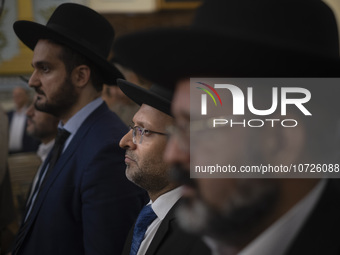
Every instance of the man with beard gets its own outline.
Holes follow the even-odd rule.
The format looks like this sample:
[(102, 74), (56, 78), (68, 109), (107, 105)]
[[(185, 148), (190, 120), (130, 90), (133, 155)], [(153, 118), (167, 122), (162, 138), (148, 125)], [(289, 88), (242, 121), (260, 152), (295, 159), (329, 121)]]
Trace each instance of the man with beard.
[(35, 96), (33, 102), (28, 108), (26, 113), (27, 117), (27, 126), (26, 130), (29, 135), (34, 137), (40, 141), (42, 141), (38, 149), (37, 154), (41, 158), (42, 162), (47, 158), (49, 151), (53, 148), (54, 140), (56, 136), (58, 131), (58, 127), (59, 119), (55, 116), (51, 114), (37, 110), (34, 105), (37, 99), (37, 96)]
[(15, 242), (12, 254), (120, 254), (127, 234), (140, 210), (146, 201), (144, 191), (128, 181), (124, 173), (124, 151), (119, 148), (119, 141), (128, 129), (115, 114), (111, 112), (101, 98), (102, 83), (112, 84), (121, 75), (107, 60), (114, 35), (113, 28), (101, 15), (82, 5), (67, 3), (59, 6), (53, 13), (46, 26), (28, 21), (18, 21), (14, 23), (14, 30), (21, 41), (34, 51), (32, 63), (34, 70), (29, 80), (29, 86), (35, 89), (37, 96), (35, 106), (38, 110), (52, 114), (60, 119), (59, 130), (52, 150), (42, 167), (37, 184), (28, 202), (21, 226)]
[[(122, 254), (128, 254), (133, 255), (140, 254), (211, 254), (207, 246), (202, 242), (198, 236), (188, 234), (179, 228), (175, 215), (175, 210), (180, 202), (181, 192), (181, 187), (169, 178), (169, 164), (165, 163), (163, 159), (164, 150), (167, 142), (167, 128), (173, 125), (173, 118), (170, 113), (170, 109), (172, 96), (172, 91), (154, 84), (149, 91), (143, 88), (130, 82), (119, 79), (117, 82), (123, 92), (136, 103), (141, 106), (133, 118), (133, 125), (128, 133), (121, 139), (120, 144), (121, 148), (126, 149), (125, 159), (126, 167), (126, 175), (129, 180), (147, 191), (151, 200), (143, 209), (134, 226), (131, 230), (128, 237)], [(145, 229), (145, 235), (141, 234), (141, 240), (137, 238), (142, 216), (145, 210), (149, 210), (153, 216)]]
[(17, 153), (30, 152), (35, 152), (39, 145), (39, 141), (36, 139), (28, 135), (26, 130), (27, 126), (27, 119), (26, 114), (27, 108), (30, 102), (30, 97), (29, 93), (27, 89), (23, 87), (15, 87), (13, 90), (13, 100), (15, 104), (15, 110), (7, 112), (9, 123), (9, 154)]
[[(340, 246), (338, 241), (340, 222), (339, 184), (334, 179), (295, 179), (288, 175), (282, 175), (289, 178), (247, 179), (245, 174), (242, 178), (205, 178), (189, 179), (190, 165), (212, 158), (234, 166), (263, 164), (280, 165), (290, 165), (308, 163), (338, 163), (337, 135), (339, 85), (327, 86), (325, 81), (316, 82), (312, 78), (303, 87), (310, 91), (312, 98), (306, 107), (313, 114), (309, 118), (303, 115), (299, 109), (292, 107), (284, 117), (299, 122), (294, 128), (264, 126), (259, 128), (243, 127), (210, 129), (206, 124), (197, 125), (189, 118), (196, 118), (195, 109), (200, 109), (200, 102), (189, 102), (192, 90), (198, 90), (188, 81), (190, 77), (340, 77), (339, 43), (335, 18), (328, 6), (321, 1), (286, 0), (271, 1), (229, 0), (225, 1), (207, 0), (202, 4), (190, 29), (164, 29), (140, 32), (125, 36), (116, 41), (114, 48), (116, 61), (151, 81), (176, 90), (172, 104), (172, 112), (175, 118), (175, 127), (166, 148), (165, 160), (175, 166), (175, 176), (185, 184), (183, 194), (187, 202), (179, 211), (179, 218), (184, 229), (204, 236), (216, 254), (270, 255), (295, 254), (340, 254)], [(272, 103), (269, 84), (253, 86), (260, 91), (256, 98), (257, 102)], [(223, 117), (233, 116), (233, 100), (230, 93), (224, 93), (223, 104)], [(247, 84), (236, 84), (244, 96), (249, 92)], [(282, 118), (281, 112), (275, 111), (269, 118), (273, 119)], [(281, 89), (283, 81), (277, 80), (271, 85)], [(248, 117), (250, 113), (245, 113), (244, 118)], [(198, 143), (194, 147), (190, 142)]]
[(41, 160), (42, 163), (39, 168), (33, 180), (30, 192), (29, 192), (27, 201), (29, 201), (32, 195), (38, 180), (41, 169), (45, 160), (52, 149), (58, 131), (58, 127), (59, 119), (55, 116), (51, 114), (37, 110), (34, 105), (37, 99), (37, 96), (35, 96), (32, 103), (28, 108), (26, 113), (27, 117), (27, 125), (26, 132), (31, 136), (37, 139), (41, 142), (37, 151), (37, 155)]

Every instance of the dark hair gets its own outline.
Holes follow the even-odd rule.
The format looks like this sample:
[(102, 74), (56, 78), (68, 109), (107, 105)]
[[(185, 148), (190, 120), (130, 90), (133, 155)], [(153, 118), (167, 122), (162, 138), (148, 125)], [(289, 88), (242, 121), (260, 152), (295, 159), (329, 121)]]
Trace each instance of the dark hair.
[(89, 67), (91, 71), (90, 78), (94, 87), (98, 92), (102, 91), (104, 82), (103, 83), (103, 78), (99, 68), (90, 60), (88, 58), (77, 52), (65, 45), (58, 42), (52, 41), (54, 40), (49, 40), (49, 42), (56, 44), (62, 47), (62, 50), (60, 55), (59, 56), (62, 61), (64, 64), (68, 75), (70, 75), (74, 69), (75, 68), (80, 65), (85, 65)]

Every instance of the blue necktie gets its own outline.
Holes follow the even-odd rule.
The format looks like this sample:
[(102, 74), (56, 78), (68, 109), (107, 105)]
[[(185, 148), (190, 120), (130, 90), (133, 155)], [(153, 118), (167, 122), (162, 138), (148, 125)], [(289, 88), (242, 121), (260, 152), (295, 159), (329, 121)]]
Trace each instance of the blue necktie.
[(138, 217), (135, 225), (133, 235), (130, 253), (130, 255), (136, 255), (138, 251), (142, 241), (143, 241), (145, 233), (148, 227), (154, 220), (157, 216), (154, 212), (151, 207), (151, 205), (148, 205), (143, 208)]

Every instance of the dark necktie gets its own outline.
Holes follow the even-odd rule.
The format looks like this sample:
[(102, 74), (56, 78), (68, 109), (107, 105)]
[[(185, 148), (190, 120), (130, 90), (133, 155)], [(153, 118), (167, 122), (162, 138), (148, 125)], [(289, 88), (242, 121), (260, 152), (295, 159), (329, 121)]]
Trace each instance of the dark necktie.
[(68, 137), (69, 137), (70, 133), (64, 129), (58, 129), (58, 133), (56, 137), (54, 146), (53, 147), (49, 159), (48, 164), (41, 170), (38, 181), (35, 187), (34, 191), (30, 200), (27, 205), (22, 224), (17, 235), (14, 247), (12, 254), (16, 254), (22, 243), (30, 221), (31, 217), (31, 212), (34, 206), (36, 200), (37, 200), (41, 190), (42, 190), (44, 183), (46, 182), (63, 150), (64, 144)]
[(58, 133), (55, 140), (55, 143), (52, 149), (50, 161), (49, 159), (49, 165), (44, 178), (43, 175), (44, 175), (44, 172), (42, 172), (39, 178), (40, 180), (43, 176), (44, 179), (42, 185), (41, 183), (41, 188), (43, 184), (45, 182), (52, 171), (52, 170), (56, 164), (63, 150), (64, 146), (65, 143), (70, 134), (67, 130), (58, 128)]
[(148, 227), (157, 217), (150, 205), (148, 205), (143, 208), (138, 217), (134, 228), (132, 242), (131, 246), (130, 255), (136, 255), (138, 251), (142, 241), (143, 241), (145, 233)]

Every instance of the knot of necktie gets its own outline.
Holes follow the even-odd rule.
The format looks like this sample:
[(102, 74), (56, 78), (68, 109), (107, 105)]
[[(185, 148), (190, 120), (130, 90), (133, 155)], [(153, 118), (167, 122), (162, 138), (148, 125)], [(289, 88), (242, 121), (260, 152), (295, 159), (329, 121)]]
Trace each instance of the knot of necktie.
[(58, 128), (58, 132), (56, 137), (55, 140), (55, 144), (63, 145), (69, 136), (70, 134), (71, 133), (66, 130), (61, 128)]

